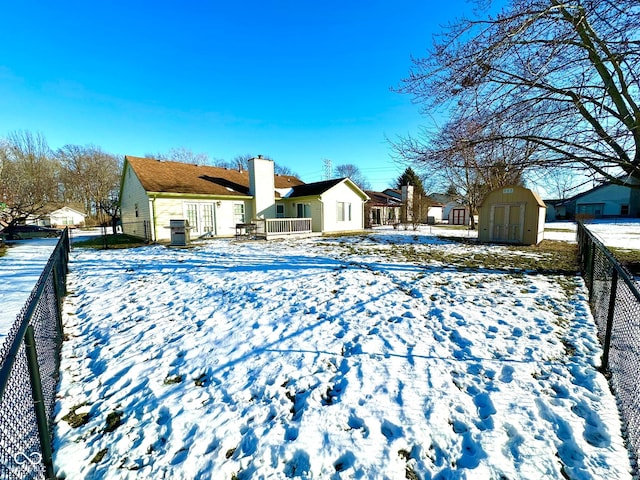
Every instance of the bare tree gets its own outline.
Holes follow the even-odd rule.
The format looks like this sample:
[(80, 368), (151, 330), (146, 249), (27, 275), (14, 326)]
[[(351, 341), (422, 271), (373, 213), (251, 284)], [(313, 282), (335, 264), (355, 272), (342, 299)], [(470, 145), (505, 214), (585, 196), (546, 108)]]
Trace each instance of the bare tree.
[(528, 157), (535, 151), (535, 146), (527, 142), (503, 139), (486, 142), (482, 141), (486, 133), (485, 127), (479, 120), (466, 118), (453, 120), (431, 134), (427, 143), (413, 139), (404, 139), (394, 145), (395, 149), (402, 157), (413, 160), (443, 178), (446, 184), (453, 186), (461, 199), (471, 212), (471, 229), (475, 228), (474, 213), (486, 194), (495, 189), (508, 185), (522, 184)]
[[(238, 155), (230, 162), (222, 159), (218, 159), (214, 161), (214, 166), (231, 169), (244, 170), (248, 170), (249, 160), (257, 156), (247, 153), (248, 154)], [(294, 172), (291, 168), (281, 165), (274, 161), (274, 173), (278, 175), (281, 175), (298, 177), (298, 174)], [(258, 157), (273, 161), (273, 160), (269, 155), (261, 155)]]
[(214, 166), (219, 167), (244, 171), (248, 170), (249, 161), (256, 156), (249, 153), (240, 155), (236, 155), (231, 161), (227, 161), (222, 159), (218, 159), (214, 162)]
[(573, 192), (584, 184), (585, 184), (585, 178), (578, 175), (576, 171), (572, 169), (556, 168), (543, 173), (544, 174), (539, 180), (546, 188), (547, 193), (553, 196), (555, 199), (562, 200), (569, 198)]
[(28, 131), (19, 131), (9, 134), (0, 147), (0, 162), (3, 166), (0, 170), (0, 202), (4, 203), (3, 212), (3, 220), (11, 224), (22, 222), (30, 216), (37, 217), (42, 214), (48, 205), (58, 199), (59, 192), (58, 171), (57, 164), (52, 158), (51, 151), (43, 135), (39, 134), (33, 134)]
[(282, 165), (275, 163), (274, 169), (276, 174), (286, 176), (292, 176), (298, 178), (299, 178), (299, 175), (290, 168), (290, 167)]
[(99, 222), (104, 222), (103, 216), (107, 215), (113, 223), (114, 219), (117, 215), (117, 195), (121, 174), (121, 167), (119, 158), (103, 151), (99, 147), (91, 145), (85, 146), (67, 145), (56, 151), (56, 156), (62, 168), (65, 195), (68, 200), (80, 201), (84, 204), (85, 212), (96, 216)]
[(207, 153), (195, 153), (190, 149), (182, 146), (180, 147), (171, 148), (167, 153), (145, 154), (145, 157), (160, 160), (173, 161), (198, 165), (208, 165), (212, 163)]
[(238, 155), (234, 157), (231, 163), (233, 169), (234, 168), (240, 170), (248, 170), (249, 162), (250, 159), (254, 158), (254, 156), (250, 154), (245, 154), (243, 155)]
[(339, 177), (347, 177), (357, 185), (360, 189), (365, 190), (370, 189), (370, 184), (368, 180), (365, 176), (356, 165), (351, 164), (337, 165), (334, 170), (334, 174)]
[[(427, 57), (415, 59), (409, 75), (398, 90), (408, 94), (430, 114), (444, 104), (454, 119), (473, 118), (479, 120), (483, 134), (467, 140), (470, 147), (505, 141), (513, 147), (530, 148), (530, 154), (521, 158), (521, 168), (579, 167), (614, 183), (640, 186), (640, 11), (636, 0), (511, 0), (498, 16), (477, 20), (464, 19), (450, 25), (436, 41)], [(433, 136), (422, 131), (418, 138), (408, 139), (416, 145), (429, 143)]]

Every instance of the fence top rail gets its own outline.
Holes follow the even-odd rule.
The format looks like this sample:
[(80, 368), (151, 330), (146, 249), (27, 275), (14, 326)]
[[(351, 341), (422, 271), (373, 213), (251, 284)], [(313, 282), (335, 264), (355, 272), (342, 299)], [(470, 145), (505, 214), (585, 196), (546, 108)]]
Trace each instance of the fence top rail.
[[(52, 273), (55, 261), (60, 252), (64, 248), (68, 248), (68, 239), (69, 231), (66, 227), (61, 237), (48, 260), (46, 265), (24, 307), (18, 316), (22, 316), (22, 319), (11, 344), (7, 351), (7, 354), (0, 368), (0, 400), (3, 398), (11, 373), (12, 368), (24, 339), (26, 331), (37, 306), (37, 302), (35, 300), (41, 297), (46, 285), (47, 280)], [(9, 341), (10, 335), (5, 338)]]
[(618, 274), (619, 278), (623, 280), (637, 300), (640, 301), (640, 290), (629, 271), (618, 261), (604, 244), (585, 226), (583, 222), (579, 221), (578, 223), (578, 232), (582, 231), (589, 239), (604, 255)]
[(270, 222), (291, 221), (309, 221), (313, 219), (309, 217), (287, 217), (285, 218), (272, 218), (264, 219), (265, 221)]

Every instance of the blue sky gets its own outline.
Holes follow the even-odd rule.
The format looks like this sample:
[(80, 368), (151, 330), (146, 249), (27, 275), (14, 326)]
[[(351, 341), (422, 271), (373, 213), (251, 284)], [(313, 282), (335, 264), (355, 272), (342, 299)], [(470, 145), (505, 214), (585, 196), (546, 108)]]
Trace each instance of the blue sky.
[(436, 2), (414, 0), (337, 2), (249, 1), (241, 2), (187, 1), (104, 1), (36, 2), (25, 0), (3, 4), (3, 27), (0, 31), (0, 137), (16, 129), (43, 133), (54, 150), (66, 144), (95, 144), (116, 155), (143, 155), (183, 147), (228, 161), (240, 154), (263, 154), (296, 171), (305, 182), (322, 180), (324, 159), (330, 159), (333, 165), (356, 164), (377, 190), (391, 185), (405, 167), (394, 162), (387, 139), (413, 132), (425, 121), (408, 97), (391, 91), (409, 71), (412, 56), (423, 56), (441, 26), (470, 10), (471, 6), (463, 0)]

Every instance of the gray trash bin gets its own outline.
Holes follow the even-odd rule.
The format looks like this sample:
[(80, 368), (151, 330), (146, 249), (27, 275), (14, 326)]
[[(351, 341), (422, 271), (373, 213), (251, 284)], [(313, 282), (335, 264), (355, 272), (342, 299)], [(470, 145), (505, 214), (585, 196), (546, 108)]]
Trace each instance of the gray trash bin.
[(176, 219), (170, 220), (171, 242), (171, 246), (187, 246), (190, 240), (189, 235), (189, 229), (188, 220), (184, 219)]

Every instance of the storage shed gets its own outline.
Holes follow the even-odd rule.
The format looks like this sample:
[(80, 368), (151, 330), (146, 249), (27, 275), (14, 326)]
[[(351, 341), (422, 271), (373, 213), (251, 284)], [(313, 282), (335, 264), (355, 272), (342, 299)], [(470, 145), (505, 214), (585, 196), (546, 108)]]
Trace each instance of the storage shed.
[(483, 242), (514, 243), (514, 244), (535, 245), (544, 239), (546, 205), (535, 192), (520, 186), (510, 186), (494, 190), (485, 197), (479, 208), (479, 224), (478, 239)]

